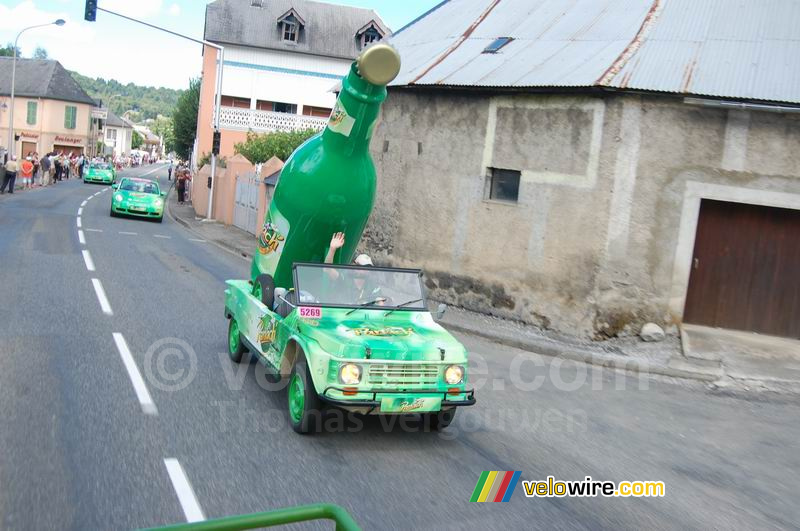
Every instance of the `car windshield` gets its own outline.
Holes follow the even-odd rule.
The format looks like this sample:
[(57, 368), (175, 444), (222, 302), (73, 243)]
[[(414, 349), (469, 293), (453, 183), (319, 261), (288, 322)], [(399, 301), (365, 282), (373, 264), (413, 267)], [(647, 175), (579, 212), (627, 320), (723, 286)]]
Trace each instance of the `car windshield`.
[(105, 170), (109, 170), (111, 169), (111, 165), (106, 163), (94, 163), (90, 165), (91, 170), (92, 169)]
[(347, 267), (333, 266), (296, 265), (296, 288), (299, 294), (299, 304), (347, 307), (372, 306), (389, 309), (398, 308), (413, 310), (425, 310), (423, 290), (420, 272), (416, 270)]
[(156, 183), (149, 181), (142, 181), (124, 180), (120, 186), (120, 190), (151, 194), (159, 194), (159, 189)]

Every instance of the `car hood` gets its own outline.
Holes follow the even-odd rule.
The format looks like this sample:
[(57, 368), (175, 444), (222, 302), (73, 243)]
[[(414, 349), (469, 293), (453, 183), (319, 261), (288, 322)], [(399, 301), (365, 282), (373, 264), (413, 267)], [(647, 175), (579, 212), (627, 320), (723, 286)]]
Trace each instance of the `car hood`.
[(146, 193), (137, 192), (129, 191), (118, 191), (122, 195), (124, 200), (132, 201), (149, 203), (161, 197), (159, 195)]
[(317, 342), (326, 352), (339, 357), (351, 359), (365, 359), (369, 348), (370, 360), (383, 359), (399, 361), (442, 361), (442, 348), (445, 352), (445, 360), (460, 361), (465, 357), (464, 348), (453, 336), (433, 320), (430, 312), (396, 312), (385, 317), (386, 310), (355, 311), (347, 317), (346, 310), (331, 310), (323, 309), (323, 317), (319, 319), (298, 319), (298, 330), (305, 336)]

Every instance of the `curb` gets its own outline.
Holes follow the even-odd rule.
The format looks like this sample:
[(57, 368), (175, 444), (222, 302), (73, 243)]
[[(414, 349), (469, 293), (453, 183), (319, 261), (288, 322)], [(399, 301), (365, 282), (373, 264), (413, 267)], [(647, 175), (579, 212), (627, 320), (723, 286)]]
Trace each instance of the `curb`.
[(640, 373), (695, 380), (708, 383), (718, 381), (723, 375), (722, 371), (700, 370), (690, 367), (688, 361), (674, 359), (669, 362), (678, 361), (677, 365), (684, 364), (684, 367), (676, 366), (652, 366), (637, 359), (618, 359), (600, 356), (591, 351), (577, 347), (567, 348), (546, 339), (536, 340), (527, 340), (499, 335), (442, 320), (440, 324), (453, 330), (474, 335), (509, 346), (551, 357), (558, 357), (606, 368), (611, 368)]

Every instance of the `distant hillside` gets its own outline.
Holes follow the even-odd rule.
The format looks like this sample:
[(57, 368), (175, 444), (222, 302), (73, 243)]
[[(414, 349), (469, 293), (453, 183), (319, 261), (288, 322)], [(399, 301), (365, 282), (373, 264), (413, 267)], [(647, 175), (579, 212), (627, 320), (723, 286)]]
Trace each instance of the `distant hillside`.
[[(114, 80), (106, 80), (102, 78), (93, 79), (82, 75), (76, 72), (71, 72), (72, 76), (78, 83), (91, 97), (102, 100), (104, 105), (108, 105), (115, 114), (120, 115), (126, 111), (131, 110), (138, 111), (140, 115), (133, 117), (138, 121), (150, 118), (155, 118), (160, 114), (166, 116), (171, 116), (180, 95), (183, 91), (165, 88), (146, 87), (129, 83), (124, 85)], [(116, 95), (120, 97), (112, 97)]]

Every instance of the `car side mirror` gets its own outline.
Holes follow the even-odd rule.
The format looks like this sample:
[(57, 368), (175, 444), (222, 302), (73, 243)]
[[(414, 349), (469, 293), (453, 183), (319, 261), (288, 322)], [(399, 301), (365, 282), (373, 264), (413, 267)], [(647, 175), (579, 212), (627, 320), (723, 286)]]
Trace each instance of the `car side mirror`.
[(161, 196), (164, 197), (168, 196), (167, 195), (167, 192), (161, 192)]
[(438, 305), (437, 309), (435, 314), (436, 320), (441, 320), (443, 317), (447, 309), (447, 305), (442, 303)]
[(112, 185), (112, 189), (117, 190), (119, 187), (119, 183), (113, 183)]

